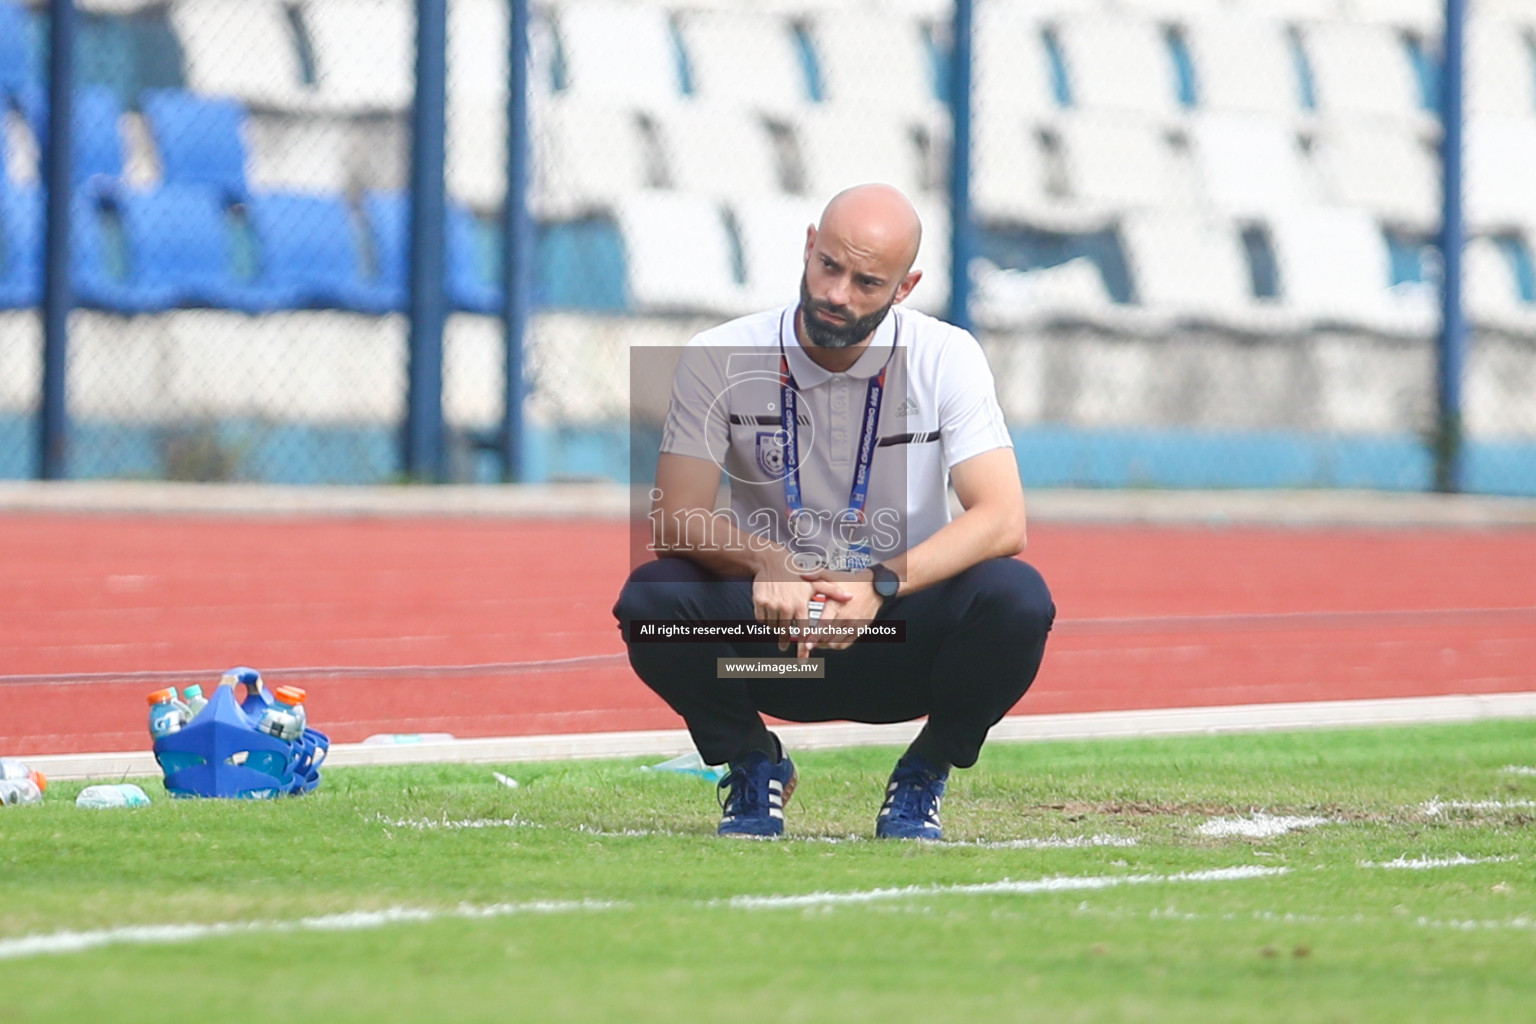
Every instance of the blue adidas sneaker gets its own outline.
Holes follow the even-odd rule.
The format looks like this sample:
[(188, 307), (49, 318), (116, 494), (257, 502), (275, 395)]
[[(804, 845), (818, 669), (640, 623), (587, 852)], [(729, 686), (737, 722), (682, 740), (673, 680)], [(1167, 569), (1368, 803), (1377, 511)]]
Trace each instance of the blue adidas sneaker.
[(799, 777), (791, 759), (786, 754), (776, 763), (765, 753), (754, 751), (741, 761), (731, 765), (729, 773), (720, 781), (722, 816), (717, 833), (723, 836), (751, 838), (770, 838), (782, 835), (784, 828), (784, 807), (790, 799)]
[(918, 754), (908, 753), (899, 760), (889, 780), (885, 800), (877, 819), (876, 838), (938, 840), (943, 838), (939, 812), (949, 772), (948, 768), (939, 769)]

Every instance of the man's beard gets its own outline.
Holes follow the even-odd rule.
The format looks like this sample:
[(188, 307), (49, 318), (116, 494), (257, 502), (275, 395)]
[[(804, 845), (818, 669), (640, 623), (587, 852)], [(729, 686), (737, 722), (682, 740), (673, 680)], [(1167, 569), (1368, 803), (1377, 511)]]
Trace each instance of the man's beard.
[[(871, 334), (885, 318), (894, 303), (894, 297), (881, 308), (866, 316), (855, 319), (847, 319), (851, 312), (847, 308), (814, 301), (809, 292), (807, 278), (803, 272), (800, 293), (800, 320), (806, 335), (812, 343), (819, 347), (829, 349), (843, 349), (859, 343)], [(845, 318), (841, 324), (824, 322), (813, 315), (815, 309), (839, 315)]]

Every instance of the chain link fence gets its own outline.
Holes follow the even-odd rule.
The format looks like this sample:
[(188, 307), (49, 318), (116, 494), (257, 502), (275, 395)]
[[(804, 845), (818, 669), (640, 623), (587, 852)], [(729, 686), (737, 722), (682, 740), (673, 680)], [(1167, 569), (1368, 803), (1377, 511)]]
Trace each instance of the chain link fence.
[[(1438, 277), (1441, 2), (1431, 0), (975, 0), (972, 315), (995, 372), (1029, 485), (1431, 487)], [(75, 104), (75, 312), (71, 318), (69, 476), (380, 483), (398, 477), (407, 362), (406, 267), (415, 5), (408, 0), (96, 0), (82, 5)], [(934, 0), (563, 0), (534, 4), (529, 37), (529, 207), (535, 220), (534, 313), (526, 343), (528, 478), (625, 478), (629, 349), (677, 343), (725, 317), (795, 300), (806, 228), (837, 189), (866, 180), (887, 180), (911, 195), (926, 223), (915, 307), (943, 315), (949, 299), (950, 3)], [(1481, 0), (1467, 30), (1466, 487), (1497, 493), (1536, 493), (1536, 190), (1536, 0)], [(499, 462), (484, 444), (503, 418), (502, 254), (511, 14), (505, 0), (448, 0), (447, 297), (443, 398), (454, 480), (494, 480)], [(31, 476), (39, 379), (40, 156), (46, 115), (44, 7), (0, 0), (5, 182), (0, 189), (0, 476)]]

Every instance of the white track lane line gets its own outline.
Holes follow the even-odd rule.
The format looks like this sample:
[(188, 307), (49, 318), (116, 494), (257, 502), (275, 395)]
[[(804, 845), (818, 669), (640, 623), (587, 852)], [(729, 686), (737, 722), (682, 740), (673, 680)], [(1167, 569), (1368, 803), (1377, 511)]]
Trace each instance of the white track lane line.
[[(445, 919), (484, 919), (532, 914), (558, 914), (629, 909), (635, 905), (627, 901), (538, 901), (484, 905), (462, 905), (448, 910), (402, 907), (340, 913), (287, 921), (273, 920), (238, 921), (195, 924), (137, 925), (91, 931), (64, 931), (0, 939), (0, 960), (77, 953), (109, 946), (183, 943), (224, 936), (279, 932), (370, 930), (398, 924), (430, 922)], [(978, 894), (1026, 894), (1097, 889), (1168, 882), (1223, 882), (1284, 874), (1287, 869), (1250, 866), (1161, 875), (1057, 877), (1030, 881), (1003, 881), (980, 884), (883, 889), (790, 896), (744, 897), (698, 902), (695, 906), (740, 909), (772, 909), (836, 903), (864, 903), (880, 900)]]

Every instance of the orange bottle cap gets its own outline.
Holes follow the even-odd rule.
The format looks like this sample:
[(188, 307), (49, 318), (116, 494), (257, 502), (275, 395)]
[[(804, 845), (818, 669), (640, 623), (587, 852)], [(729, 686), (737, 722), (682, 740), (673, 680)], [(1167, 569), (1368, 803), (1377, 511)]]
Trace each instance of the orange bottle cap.
[(30, 774), (40, 791), (46, 791), (47, 785), (48, 784), (46, 775), (40, 771), (32, 770)]
[(276, 699), (291, 706), (302, 703), (306, 696), (306, 691), (301, 688), (289, 686), (283, 686), (276, 689), (274, 693)]
[(173, 688), (168, 688), (156, 691), (147, 695), (147, 703), (151, 706), (175, 699), (175, 692)]

